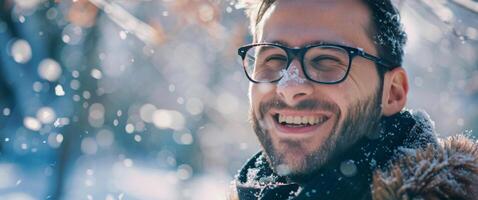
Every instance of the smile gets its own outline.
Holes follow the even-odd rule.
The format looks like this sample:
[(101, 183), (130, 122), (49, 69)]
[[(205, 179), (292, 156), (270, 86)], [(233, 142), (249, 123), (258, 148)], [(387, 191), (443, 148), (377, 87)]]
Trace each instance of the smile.
[(283, 125), (292, 125), (290, 126), (297, 125), (315, 125), (323, 122), (327, 120), (327, 117), (325, 116), (289, 116), (280, 114), (276, 114), (275, 117), (277, 122)]
[(284, 136), (305, 136), (312, 135), (330, 119), (331, 115), (312, 113), (308, 113), (286, 112), (278, 112), (272, 114), (272, 118), (274, 122), (275, 126), (279, 133), (277, 134)]

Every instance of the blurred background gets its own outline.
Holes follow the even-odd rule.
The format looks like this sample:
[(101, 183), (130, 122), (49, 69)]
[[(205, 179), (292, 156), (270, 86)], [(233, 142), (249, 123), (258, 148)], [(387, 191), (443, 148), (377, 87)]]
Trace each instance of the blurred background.
[[(61, 199), (141, 200), (146, 199), (224, 199), (233, 175), (251, 155), (259, 150), (259, 145), (247, 119), (248, 107), (247, 89), (248, 83), (235, 52), (238, 46), (251, 42), (247, 21), (240, 3), (234, 0), (0, 0), (0, 199), (14, 200)], [(402, 13), (402, 19), (409, 36), (404, 65), (409, 74), (410, 88), (408, 108), (426, 110), (435, 122), (439, 134), (443, 137), (460, 133), (475, 135), (478, 124), (478, 2), (474, 0), (395, 0)]]

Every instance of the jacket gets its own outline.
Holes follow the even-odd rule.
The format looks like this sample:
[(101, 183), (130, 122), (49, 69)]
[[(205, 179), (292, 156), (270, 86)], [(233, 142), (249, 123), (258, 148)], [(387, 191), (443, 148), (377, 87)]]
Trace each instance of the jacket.
[[(366, 137), (361, 139), (341, 155), (336, 157), (315, 173), (310, 181), (301, 185), (286, 182), (285, 178), (275, 174), (268, 164), (262, 151), (253, 156), (241, 169), (233, 182), (230, 199), (251, 200), (288, 199), (292, 200), (303, 199), (376, 199), (380, 200), (391, 199), (412, 199), (409, 197), (419, 197), (420, 191), (428, 187), (417, 187), (425, 182), (414, 182), (409, 180), (417, 180), (411, 171), (403, 170), (417, 166), (415, 161), (435, 163), (438, 158), (433, 156), (440, 156), (435, 152), (443, 152), (443, 156), (448, 155), (444, 152), (455, 152), (449, 148), (461, 149), (459, 144), (465, 143), (469, 147), (462, 150), (472, 155), (476, 155), (476, 144), (465, 136), (459, 137), (462, 143), (452, 142), (457, 140), (452, 138), (440, 140), (435, 136), (434, 123), (424, 111), (413, 111), (405, 110), (390, 117), (383, 117), (380, 123), (380, 130), (376, 137)], [(477, 175), (476, 168), (470, 168), (470, 170), (456, 171)], [(477, 162), (476, 156), (474, 160), (470, 158), (466, 166), (476, 166)], [(454, 175), (450, 170), (443, 170), (442, 176)], [(457, 177), (456, 181), (463, 185), (468, 185), (467, 182)], [(421, 151), (428, 152), (429, 157), (422, 156)], [(411, 182), (415, 183), (414, 188), (410, 185), (402, 186)], [(433, 177), (434, 171), (429, 172), (424, 170), (429, 175)], [(454, 190), (442, 189), (446, 192), (457, 192)], [(467, 191), (467, 187), (463, 186), (461, 192)], [(423, 192), (429, 192), (434, 190), (428, 189)]]

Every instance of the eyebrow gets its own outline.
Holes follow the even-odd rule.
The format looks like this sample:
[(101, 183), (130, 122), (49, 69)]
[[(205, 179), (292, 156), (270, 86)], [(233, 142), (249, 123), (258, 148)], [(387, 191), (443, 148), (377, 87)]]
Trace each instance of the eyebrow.
[[(302, 47), (311, 45), (324, 44), (322, 43), (331, 44), (339, 45), (356, 46), (343, 42), (340, 43), (336, 42), (320, 40), (314, 40), (316, 41), (309, 42), (297, 47)], [(282, 40), (273, 40), (269, 42), (265, 41), (265, 42), (270, 43), (277, 44), (285, 46), (294, 48), (298, 46), (293, 46), (286, 42)]]
[(265, 46), (261, 47), (259, 51), (256, 53), (259, 54), (265, 52), (272, 49), (277, 49), (277, 48)]
[(266, 43), (270, 43), (277, 44), (285, 46), (290, 46), (287, 42), (280, 40), (275, 40), (268, 42), (266, 40)]

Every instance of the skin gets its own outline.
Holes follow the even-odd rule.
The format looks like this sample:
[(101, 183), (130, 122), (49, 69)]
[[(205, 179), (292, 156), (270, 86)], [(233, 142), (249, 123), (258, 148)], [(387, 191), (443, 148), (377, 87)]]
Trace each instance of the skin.
[[(344, 124), (350, 124), (351, 119), (359, 120), (361, 115), (372, 106), (377, 111), (379, 116), (388, 116), (397, 113), (405, 106), (408, 89), (407, 77), (403, 68), (399, 67), (387, 72), (384, 77), (382, 86), (374, 63), (361, 57), (355, 57), (353, 61), (349, 75), (342, 83), (330, 85), (319, 84), (306, 80), (300, 62), (296, 59), (290, 64), (299, 69), (299, 76), (306, 81), (289, 84), (257, 84), (251, 83), (249, 90), (251, 113), (254, 129), (266, 151), (268, 159), (275, 171), (291, 177), (298, 176), (305, 176), (320, 168), (324, 164), (333, 157), (334, 152), (345, 150), (360, 137), (364, 137), (366, 133), (348, 133), (354, 130), (344, 130)], [(291, 47), (300, 47), (321, 41), (361, 48), (373, 55), (377, 55), (377, 50), (369, 36), (368, 29), (370, 25), (369, 11), (365, 5), (356, 0), (328, 1), (309, 0), (295, 1), (279, 0), (267, 11), (262, 20), (258, 25), (256, 42), (268, 42), (279, 43)], [(318, 128), (308, 132), (299, 134), (291, 134), (276, 127), (272, 115), (277, 113), (287, 115), (312, 116), (328, 117), (327, 121)], [(332, 108), (319, 106), (312, 109), (300, 110), (300, 104), (310, 100), (321, 105), (332, 104)], [(261, 114), (262, 105), (274, 101), (279, 101), (285, 105), (280, 108), (273, 107)], [(368, 109), (357, 111), (356, 107), (363, 107)], [(306, 161), (311, 156), (317, 159)], [(379, 104), (373, 103), (375, 96)], [(272, 150), (267, 151), (267, 146), (271, 146)], [(345, 138), (340, 141), (339, 137)]]

